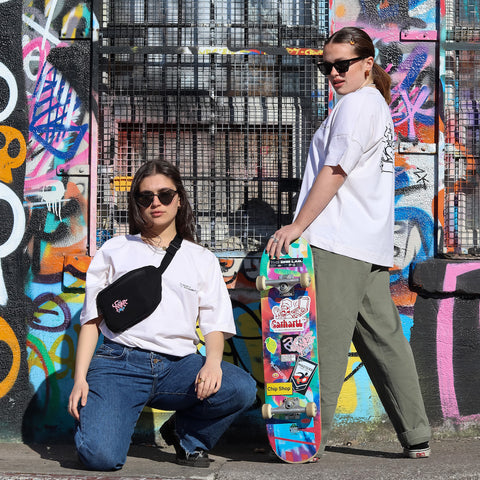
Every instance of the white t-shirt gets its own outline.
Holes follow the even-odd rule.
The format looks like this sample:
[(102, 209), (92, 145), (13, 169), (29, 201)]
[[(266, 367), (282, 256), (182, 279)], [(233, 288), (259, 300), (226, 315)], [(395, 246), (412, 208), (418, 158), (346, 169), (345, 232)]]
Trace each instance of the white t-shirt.
[[(141, 322), (121, 333), (115, 334), (108, 329), (103, 320), (99, 325), (104, 337), (124, 345), (177, 356), (185, 356), (195, 352), (199, 340), (196, 330), (196, 322), (198, 317), (201, 332), (204, 336), (213, 331), (222, 331), (228, 339), (236, 333), (231, 302), (221, 271), (218, 260), (213, 253), (203, 247), (183, 239), (181, 247), (162, 276), (162, 301), (154, 312)], [(127, 235), (112, 238), (105, 243), (93, 258), (87, 272), (84, 304), (80, 317), (81, 325), (97, 317), (96, 297), (99, 291), (129, 271), (147, 265), (159, 266), (165, 254), (163, 250), (148, 245), (137, 235)]]
[(377, 89), (370, 87), (364, 87), (342, 97), (314, 135), (311, 144), (295, 216), (299, 213), (318, 174), (324, 165), (341, 167), (347, 175), (344, 183), (326, 207), (302, 234), (310, 244), (328, 251), (382, 266), (393, 266), (394, 198), (394, 131), (390, 111), (383, 97)]

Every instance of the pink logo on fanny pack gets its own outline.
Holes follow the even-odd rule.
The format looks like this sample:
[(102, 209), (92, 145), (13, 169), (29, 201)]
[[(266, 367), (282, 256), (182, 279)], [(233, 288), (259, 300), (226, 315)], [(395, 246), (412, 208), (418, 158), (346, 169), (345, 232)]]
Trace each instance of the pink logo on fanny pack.
[(122, 300), (116, 300), (112, 305), (112, 306), (116, 311), (118, 313), (124, 311), (127, 305), (128, 301), (129, 300), (126, 299)]

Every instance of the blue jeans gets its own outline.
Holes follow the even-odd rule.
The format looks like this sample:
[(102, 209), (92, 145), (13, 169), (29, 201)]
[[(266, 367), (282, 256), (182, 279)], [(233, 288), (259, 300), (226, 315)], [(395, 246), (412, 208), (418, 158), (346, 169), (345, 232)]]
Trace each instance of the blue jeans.
[(189, 454), (197, 449), (210, 450), (237, 416), (252, 405), (256, 397), (256, 383), (248, 373), (230, 363), (222, 362), (222, 385), (217, 393), (202, 401), (197, 398), (194, 386), (196, 376), (206, 360), (198, 353), (182, 357), (174, 357), (127, 347), (107, 341), (101, 345), (92, 359), (87, 376), (89, 391), (86, 405), (80, 409), (80, 420), (75, 429), (75, 441), (79, 457), (86, 467), (95, 470), (119, 470), (125, 462), (136, 423), (144, 406), (163, 410), (176, 411), (176, 428), (182, 446)]

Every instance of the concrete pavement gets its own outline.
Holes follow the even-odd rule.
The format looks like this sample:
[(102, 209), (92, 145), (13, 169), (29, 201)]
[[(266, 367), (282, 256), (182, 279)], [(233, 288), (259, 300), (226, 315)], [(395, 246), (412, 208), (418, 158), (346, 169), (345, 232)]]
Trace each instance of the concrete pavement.
[(367, 480), (424, 480), (437, 479), (460, 480), (480, 480), (480, 438), (450, 439), (432, 441), (432, 457), (414, 460), (403, 458), (398, 443), (372, 443), (347, 446), (330, 446), (322, 458), (315, 463), (291, 465), (278, 461), (263, 440), (255, 445), (243, 445), (221, 442), (211, 454), (212, 462), (208, 469), (182, 467), (174, 463), (174, 452), (172, 448), (132, 445), (126, 464), (122, 470), (114, 472), (95, 472), (83, 470), (76, 457), (73, 445), (30, 445), (10, 443), (0, 443), (0, 480), (161, 480), (179, 479), (204, 480), (278, 480), (286, 479), (303, 480), (334, 480), (338, 479)]

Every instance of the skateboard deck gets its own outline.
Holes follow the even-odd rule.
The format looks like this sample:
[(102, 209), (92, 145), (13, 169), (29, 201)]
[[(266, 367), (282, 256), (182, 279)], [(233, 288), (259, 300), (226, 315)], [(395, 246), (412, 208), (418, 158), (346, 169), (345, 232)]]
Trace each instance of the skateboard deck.
[(317, 348), (315, 284), (312, 255), (310, 245), (301, 238), (291, 244), (287, 255), (272, 259), (264, 252), (260, 262), (260, 274), (257, 278), (256, 285), (261, 294), (262, 335), (265, 391), (265, 403), (262, 407), (262, 415), (266, 422), (267, 432), (270, 444), (277, 456), (288, 463), (302, 463), (311, 461), (319, 449), (321, 437), (320, 404), (320, 395)]

